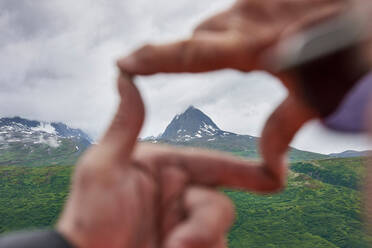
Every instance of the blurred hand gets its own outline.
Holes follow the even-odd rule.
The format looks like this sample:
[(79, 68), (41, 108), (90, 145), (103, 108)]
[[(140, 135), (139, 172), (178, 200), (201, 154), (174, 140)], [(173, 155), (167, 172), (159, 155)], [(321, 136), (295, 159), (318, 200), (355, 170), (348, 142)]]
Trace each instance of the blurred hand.
[[(189, 39), (163, 45), (146, 45), (118, 61), (118, 66), (122, 72), (134, 75), (149, 75), (157, 73), (188, 72), (203, 72), (228, 68), (249, 71), (256, 69), (261, 69), (260, 58), (267, 49), (277, 43), (281, 38), (340, 14), (348, 7), (349, 0), (238, 0), (231, 8), (216, 15), (202, 23), (195, 30), (193, 36)], [(224, 185), (238, 187), (246, 190), (263, 193), (269, 193), (279, 191), (285, 186), (287, 170), (286, 154), (289, 145), (297, 131), (308, 121), (317, 117), (318, 113), (304, 101), (297, 98), (298, 94), (290, 94), (298, 90), (287, 80), (282, 80), (290, 91), (289, 95), (272, 114), (268, 120), (263, 131), (260, 142), (260, 150), (263, 159), (262, 163), (233, 162), (229, 159), (217, 164), (223, 168), (230, 168), (221, 171), (230, 171), (230, 181), (222, 183)], [(214, 175), (208, 166), (193, 167), (204, 172), (195, 174), (194, 178), (198, 176), (209, 177)], [(237, 163), (245, 173), (232, 173), (232, 168), (237, 168)], [(192, 164), (203, 164), (199, 160), (193, 159)], [(205, 165), (211, 164), (209, 159), (205, 159)], [(226, 180), (227, 176), (219, 176), (220, 180)], [(213, 155), (214, 159), (221, 155)], [(223, 161), (219, 157), (216, 161)], [(150, 154), (160, 154), (155, 152)]]
[(147, 45), (118, 61), (118, 65), (122, 71), (132, 74), (148, 75), (163, 72), (202, 72), (227, 68), (249, 71), (257, 69), (263, 69), (260, 64), (260, 57), (265, 50), (275, 44), (280, 38), (297, 32), (303, 29), (321, 22), (342, 12), (350, 7), (351, 0), (238, 0), (231, 8), (216, 15), (202, 23), (194, 30), (193, 36), (189, 39), (165, 45)]
[[(259, 70), (271, 70), (263, 67), (262, 60), (267, 51), (289, 36), (326, 21), (356, 7), (355, 11), (365, 18), (371, 18), (372, 2), (368, 0), (237, 0), (232, 7), (208, 19), (196, 27), (191, 38), (168, 44), (158, 45), (146, 45), (118, 61), (118, 66), (122, 72), (126, 72), (135, 75), (149, 75), (160, 73), (204, 72), (228, 68), (244, 71)], [(321, 87), (313, 89), (312, 94), (305, 94), (303, 85), (290, 75), (283, 73), (277, 75), (289, 93), (287, 97), (272, 114), (266, 123), (260, 141), (260, 149), (263, 160), (259, 167), (256, 180), (252, 180), (250, 185), (245, 185), (244, 189), (256, 191), (275, 191), (283, 187), (286, 175), (286, 162), (285, 157), (289, 145), (298, 130), (307, 122), (312, 119), (322, 117), (324, 112), (313, 100), (326, 95)], [(331, 97), (324, 99), (337, 107), (340, 99)], [(372, 42), (370, 57), (372, 63)], [(267, 183), (266, 188), (263, 182)]]
[(78, 247), (146, 247), (191, 248), (202, 247), (220, 248), (225, 247), (225, 235), (233, 221), (233, 205), (227, 197), (215, 190), (216, 185), (238, 188), (252, 188), (253, 184), (259, 192), (268, 192), (276, 187), (274, 179), (261, 179), (262, 170), (260, 166), (228, 155), (198, 150), (180, 149), (141, 143), (137, 144), (137, 137), (144, 119), (144, 106), (138, 91), (129, 78), (121, 75), (118, 81), (121, 98), (119, 109), (110, 127), (99, 144), (89, 149), (79, 161), (73, 178), (71, 191), (64, 210), (57, 224), (57, 230)]

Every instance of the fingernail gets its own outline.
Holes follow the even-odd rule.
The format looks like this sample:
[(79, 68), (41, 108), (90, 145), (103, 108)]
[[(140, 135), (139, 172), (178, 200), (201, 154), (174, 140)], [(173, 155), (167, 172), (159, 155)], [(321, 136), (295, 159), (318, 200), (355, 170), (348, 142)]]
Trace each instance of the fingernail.
[(118, 65), (122, 70), (131, 72), (136, 65), (136, 58), (135, 60), (134, 56), (130, 55), (130, 56), (124, 58), (118, 61)]

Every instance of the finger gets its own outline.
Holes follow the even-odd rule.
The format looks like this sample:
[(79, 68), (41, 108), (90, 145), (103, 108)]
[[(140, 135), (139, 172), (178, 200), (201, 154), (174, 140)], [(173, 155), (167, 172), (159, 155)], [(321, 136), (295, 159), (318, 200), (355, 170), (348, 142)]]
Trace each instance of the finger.
[(136, 151), (135, 158), (139, 160), (144, 160), (155, 163), (159, 166), (169, 165), (181, 167), (189, 177), (191, 183), (213, 186), (222, 186), (231, 188), (248, 190), (256, 192), (266, 193), (278, 190), (278, 184), (277, 179), (267, 175), (267, 172), (260, 162), (249, 161), (230, 155), (226, 153), (202, 150), (203, 149), (177, 148), (173, 147), (147, 144), (141, 144)]
[(233, 68), (238, 69), (244, 62), (246, 67), (249, 62), (246, 58), (253, 57), (256, 45), (253, 39), (248, 40), (236, 32), (198, 32), (198, 34), (191, 39), (163, 45), (146, 45), (128, 56), (118, 61), (118, 67), (123, 71), (133, 74), (148, 75), (158, 73), (166, 73), (189, 72), (194, 73), (229, 68)]
[(132, 151), (143, 123), (144, 119), (144, 105), (140, 93), (129, 76), (122, 73), (118, 78), (118, 90), (121, 98), (119, 106), (114, 118), (105, 134), (104, 135), (100, 143), (112, 153), (114, 153), (126, 159)]
[(342, 13), (345, 9), (351, 7), (347, 5), (342, 1), (338, 1), (340, 2), (333, 2), (331, 3), (327, 6), (323, 6), (320, 8), (318, 8), (316, 12), (311, 11), (309, 14), (303, 16), (297, 21), (287, 27), (284, 31), (281, 36), (283, 37), (287, 37), (307, 28), (313, 27)]
[(165, 248), (200, 248), (213, 247), (220, 243), (221, 237), (223, 237), (228, 230), (232, 223), (234, 218), (234, 209), (230, 200), (225, 196), (211, 189), (199, 187), (194, 187), (187, 190), (185, 193), (184, 203), (186, 212), (189, 217), (181, 224), (172, 231), (165, 242)]

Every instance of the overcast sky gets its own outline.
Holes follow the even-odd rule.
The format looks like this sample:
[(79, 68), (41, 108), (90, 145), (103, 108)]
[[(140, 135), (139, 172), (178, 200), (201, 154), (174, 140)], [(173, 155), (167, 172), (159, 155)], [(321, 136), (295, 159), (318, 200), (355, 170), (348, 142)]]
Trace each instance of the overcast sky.
[[(168, 0), (151, 1), (147, 0), (40, 0), (36, 1), (24, 0), (0, 0), (0, 116), (20, 116), (32, 119), (63, 122), (73, 127), (82, 129), (95, 138), (99, 137), (111, 118), (118, 100), (115, 88), (116, 69), (114, 63), (118, 57), (147, 42), (162, 42), (187, 37), (198, 22), (231, 4), (231, 0), (180, 0), (176, 1)], [(222, 71), (213, 73), (194, 75), (161, 75), (138, 79), (138, 83), (146, 103), (147, 113), (146, 123), (141, 136), (157, 135), (162, 132), (175, 114), (183, 112), (189, 105), (194, 105), (210, 116), (220, 128), (241, 134), (259, 136), (265, 119), (286, 94), (277, 79), (263, 72), (242, 73), (231, 71)], [(363, 137), (353, 136), (341, 136), (323, 129), (316, 123), (311, 123), (303, 129), (294, 141), (293, 146), (302, 149), (324, 153), (339, 152), (348, 149), (362, 150), (367, 148), (367, 141)]]

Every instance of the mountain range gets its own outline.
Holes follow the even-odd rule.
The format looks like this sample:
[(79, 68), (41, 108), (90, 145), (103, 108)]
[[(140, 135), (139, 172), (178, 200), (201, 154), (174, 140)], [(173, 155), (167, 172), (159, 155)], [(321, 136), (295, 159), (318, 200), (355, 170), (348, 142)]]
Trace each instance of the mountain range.
[[(280, 194), (260, 196), (245, 192), (223, 189), (224, 193), (229, 196), (236, 206), (236, 220), (228, 235), (227, 243), (229, 248), (262, 247), (293, 248), (297, 247), (314, 248), (367, 248), (372, 239), (363, 230), (361, 182), (366, 174), (365, 165), (366, 158), (336, 158), (326, 155), (298, 150), (291, 147), (290, 156), (292, 161), (288, 175), (288, 184), (286, 190)], [(0, 233), (24, 229), (53, 227), (69, 194), (70, 182), (76, 160), (81, 153), (93, 142), (83, 131), (71, 128), (62, 123), (39, 122), (16, 117), (14, 118), (0, 118)], [(195, 146), (226, 151), (239, 156), (258, 158), (257, 143), (260, 141), (258, 137), (237, 134), (220, 129), (208, 116), (194, 107), (190, 107), (185, 112), (174, 117), (163, 133), (157, 137), (148, 137), (145, 142), (173, 144), (179, 146)], [(347, 152), (331, 156), (353, 156), (359, 152)]]
[[(63, 123), (30, 120), (19, 117), (0, 118), (0, 165), (58, 165), (75, 164), (78, 158), (93, 142), (91, 138), (81, 130), (72, 128)], [(235, 155), (253, 159), (259, 159), (258, 144), (261, 138), (248, 135), (242, 135), (223, 130), (208, 116), (200, 110), (191, 105), (182, 113), (175, 116), (170, 122), (163, 133), (157, 137), (149, 137), (142, 140), (146, 142), (167, 144), (179, 146), (199, 147), (229, 152)], [(357, 151), (347, 151), (340, 153), (334, 153), (328, 155), (300, 150), (295, 148), (290, 148), (289, 155), (290, 162), (299, 161), (324, 159), (333, 157), (337, 158), (366, 156), (368, 151), (359, 152)]]
[(348, 150), (340, 153), (335, 153), (327, 154), (331, 157), (343, 158), (360, 157), (364, 157), (368, 156), (372, 152), (371, 150), (359, 151), (352, 150)]
[(92, 139), (85, 133), (79, 129), (71, 128), (62, 123), (48, 122), (43, 122), (25, 119), (20, 117), (14, 117), (10, 118), (0, 118), (0, 165), (41, 165), (46, 164), (51, 165), (74, 164), (81, 153), (92, 144)]

